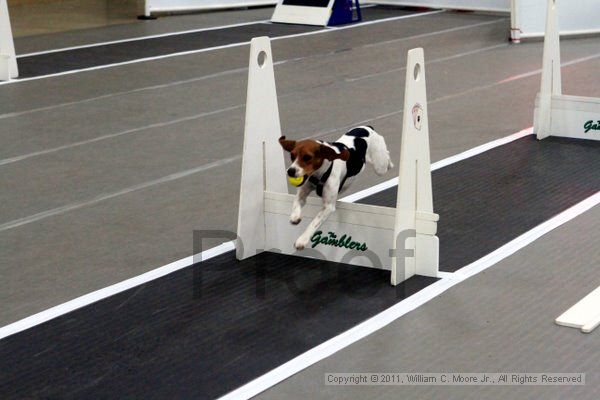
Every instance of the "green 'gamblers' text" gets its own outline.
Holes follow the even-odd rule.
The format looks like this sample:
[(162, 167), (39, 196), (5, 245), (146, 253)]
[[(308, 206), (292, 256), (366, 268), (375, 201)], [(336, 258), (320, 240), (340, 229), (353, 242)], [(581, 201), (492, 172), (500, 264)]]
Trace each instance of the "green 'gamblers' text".
[(596, 130), (600, 131), (600, 120), (598, 120), (595, 124), (593, 120), (588, 120), (584, 125), (585, 133), (587, 133), (591, 130)]
[(336, 234), (333, 232), (328, 232), (328, 235), (324, 236), (322, 231), (316, 231), (311, 238), (312, 248), (313, 248), (320, 244), (357, 250), (360, 251), (366, 251), (368, 248), (366, 244), (367, 243), (363, 243), (352, 241), (352, 237), (345, 234), (338, 239)]

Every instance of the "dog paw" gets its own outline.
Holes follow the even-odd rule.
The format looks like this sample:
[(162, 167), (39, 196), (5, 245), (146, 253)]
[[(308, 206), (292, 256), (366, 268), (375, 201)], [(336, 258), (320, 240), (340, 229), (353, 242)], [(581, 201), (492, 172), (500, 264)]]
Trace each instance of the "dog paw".
[(300, 223), (302, 219), (301, 216), (292, 215), (290, 218), (290, 223), (294, 225), (296, 225)]
[(301, 237), (297, 239), (294, 245), (297, 250), (302, 250), (306, 248), (308, 244), (308, 240), (302, 237)]

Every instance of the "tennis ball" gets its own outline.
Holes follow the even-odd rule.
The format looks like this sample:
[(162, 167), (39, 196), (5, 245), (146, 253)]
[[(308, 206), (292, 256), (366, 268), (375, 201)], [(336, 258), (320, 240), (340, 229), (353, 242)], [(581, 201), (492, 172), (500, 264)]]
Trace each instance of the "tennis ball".
[(291, 185), (296, 186), (300, 186), (304, 181), (304, 176), (300, 176), (302, 177), (288, 177), (288, 181), (289, 181)]

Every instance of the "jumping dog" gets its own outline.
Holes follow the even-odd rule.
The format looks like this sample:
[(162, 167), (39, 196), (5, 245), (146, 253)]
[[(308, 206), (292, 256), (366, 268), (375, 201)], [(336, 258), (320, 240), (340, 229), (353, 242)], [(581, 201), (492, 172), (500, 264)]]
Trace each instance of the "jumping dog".
[(295, 243), (295, 248), (301, 250), (305, 248), (316, 231), (335, 209), (338, 195), (349, 186), (353, 178), (363, 170), (366, 163), (371, 164), (378, 175), (383, 175), (393, 167), (384, 138), (380, 135), (370, 126), (360, 126), (351, 129), (335, 142), (330, 143), (317, 140), (303, 140), (299, 141), (287, 140), (285, 136), (280, 137), (279, 142), (284, 149), (290, 153), (292, 163), (287, 170), (287, 175), (299, 182), (290, 218), (292, 224), (300, 224), (302, 217), (302, 208), (305, 204), (308, 196), (314, 189), (322, 199), (323, 207)]

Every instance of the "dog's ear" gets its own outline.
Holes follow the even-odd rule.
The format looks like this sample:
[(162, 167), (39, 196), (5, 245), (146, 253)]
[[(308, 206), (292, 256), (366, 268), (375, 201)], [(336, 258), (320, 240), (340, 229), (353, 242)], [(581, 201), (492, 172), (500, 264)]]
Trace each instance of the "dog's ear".
[(325, 145), (321, 145), (319, 149), (319, 152), (322, 157), (330, 161), (332, 161), (336, 159), (340, 159), (344, 161), (348, 160), (350, 156), (350, 154), (348, 150), (344, 148), (343, 151), (339, 152), (339, 153), (335, 151), (332, 147)]
[(291, 152), (295, 146), (296, 145), (296, 141), (290, 140), (286, 140), (286, 136), (282, 136), (279, 138), (279, 142), (283, 149), (289, 152)]

